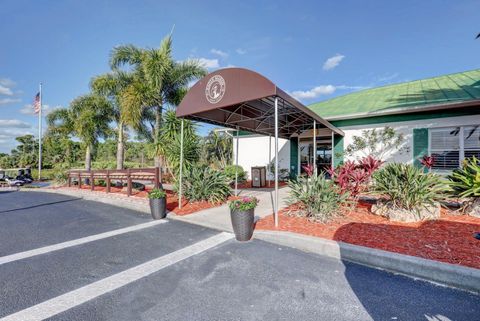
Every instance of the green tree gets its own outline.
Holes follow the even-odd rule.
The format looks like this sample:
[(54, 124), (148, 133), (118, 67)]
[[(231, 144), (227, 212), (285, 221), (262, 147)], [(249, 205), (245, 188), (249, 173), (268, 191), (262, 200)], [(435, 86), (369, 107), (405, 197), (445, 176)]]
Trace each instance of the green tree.
[(359, 157), (365, 157), (370, 155), (380, 160), (384, 160), (385, 156), (390, 152), (397, 151), (403, 152), (409, 148), (405, 144), (405, 138), (402, 133), (398, 133), (391, 127), (387, 127), (380, 129), (363, 130), (361, 136), (353, 136), (353, 142), (345, 148), (345, 155), (352, 156), (358, 153), (362, 155)]
[(36, 139), (33, 135), (25, 135), (14, 138), (19, 143), (16, 148), (11, 151), (11, 155), (13, 162), (13, 166), (25, 167), (26, 166), (33, 166), (31, 167), (37, 166), (38, 158), (38, 143)]
[(90, 170), (91, 166), (93, 148), (100, 138), (107, 138), (111, 133), (109, 125), (113, 118), (113, 108), (111, 104), (108, 100), (101, 96), (90, 94), (79, 97), (72, 101), (69, 108), (58, 109), (54, 111), (47, 116), (47, 122), (49, 126), (49, 130), (53, 132), (68, 136), (72, 135), (80, 139), (85, 148), (85, 169)]
[(224, 132), (220, 132), (213, 130), (203, 139), (202, 148), (202, 161), (207, 164), (214, 164), (215, 166), (223, 169), (224, 168), (231, 163), (233, 155), (232, 154), (233, 142), (232, 137)]
[(133, 123), (137, 120), (129, 119), (132, 114), (131, 112), (125, 114), (125, 108), (122, 109), (121, 98), (127, 88), (133, 81), (133, 75), (116, 69), (112, 72), (97, 76), (93, 78), (90, 84), (93, 92), (106, 97), (111, 103), (113, 107), (113, 115), (117, 125), (116, 136), (117, 140), (116, 155), (116, 169), (124, 169), (125, 149), (126, 136), (125, 138), (126, 123)]
[[(113, 70), (117, 70), (123, 66), (127, 66), (127, 71), (133, 76), (134, 80), (121, 95), (121, 104), (124, 111), (122, 115), (126, 124), (130, 125), (149, 141), (154, 143), (154, 147), (159, 147), (164, 109), (169, 105), (176, 106), (182, 99), (190, 82), (203, 76), (207, 73), (197, 60), (186, 60), (182, 62), (174, 60), (172, 53), (172, 38), (170, 34), (162, 40), (159, 48), (151, 49), (138, 48), (132, 45), (125, 45), (114, 48), (111, 54), (111, 59), (110, 63)], [(162, 168), (162, 160), (161, 149), (156, 149), (155, 165)]]

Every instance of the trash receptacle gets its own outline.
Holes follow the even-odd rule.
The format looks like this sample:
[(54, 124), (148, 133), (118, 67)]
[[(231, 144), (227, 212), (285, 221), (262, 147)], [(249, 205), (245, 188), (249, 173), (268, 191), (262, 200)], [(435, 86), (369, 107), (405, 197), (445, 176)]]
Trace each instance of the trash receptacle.
[(252, 187), (258, 187), (258, 188), (267, 186), (266, 185), (266, 167), (264, 166), (258, 166), (256, 167), (252, 167), (251, 169), (252, 183)]

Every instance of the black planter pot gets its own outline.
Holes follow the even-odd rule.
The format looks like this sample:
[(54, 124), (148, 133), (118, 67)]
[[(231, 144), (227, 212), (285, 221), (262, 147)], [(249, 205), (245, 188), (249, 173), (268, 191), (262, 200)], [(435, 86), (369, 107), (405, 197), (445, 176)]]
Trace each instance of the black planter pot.
[(150, 208), (152, 217), (156, 220), (158, 219), (162, 219), (166, 217), (166, 199), (164, 196), (163, 198), (157, 199), (149, 199)]
[(246, 241), (250, 240), (253, 234), (254, 224), (254, 209), (245, 211), (235, 210), (231, 210), (230, 213), (232, 225), (235, 235), (236, 239), (239, 241)]

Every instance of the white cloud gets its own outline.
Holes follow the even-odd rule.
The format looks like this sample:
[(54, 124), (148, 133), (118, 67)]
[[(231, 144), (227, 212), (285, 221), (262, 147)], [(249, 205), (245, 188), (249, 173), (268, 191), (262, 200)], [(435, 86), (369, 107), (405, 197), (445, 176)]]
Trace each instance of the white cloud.
[(4, 105), (12, 103), (20, 102), (22, 100), (18, 98), (2, 98), (4, 99), (0, 99), (0, 105)]
[(228, 57), (228, 53), (225, 52), (221, 50), (213, 48), (213, 49), (210, 50), (211, 53), (219, 56), (224, 59), (226, 59)]
[(332, 85), (321, 85), (313, 88), (309, 90), (304, 91), (298, 90), (300, 91), (294, 91), (289, 94), (297, 100), (307, 100), (320, 97), (321, 96), (329, 95), (333, 94), (336, 90), (360, 90), (370, 88), (366, 86), (356, 86), (340, 85), (336, 86)]
[[(53, 106), (42, 104), (42, 115), (45, 116), (52, 112), (53, 111), (62, 107), (63, 106)], [(20, 113), (27, 115), (36, 115), (32, 104), (27, 104), (22, 108), (20, 109)]]
[(12, 87), (16, 85), (16, 83), (12, 80), (8, 78), (0, 78), (0, 85), (7, 87)]
[(336, 55), (331, 57), (327, 59), (323, 65), (323, 69), (326, 70), (331, 70), (338, 66), (340, 63), (345, 57), (345, 56), (340, 54), (336, 54)]
[(13, 95), (13, 93), (11, 89), (7, 87), (0, 84), (0, 95), (5, 95), (9, 96)]
[(0, 128), (31, 128), (31, 126), (29, 123), (16, 119), (0, 119)]
[(199, 63), (204, 66), (204, 67), (209, 69), (214, 68), (219, 68), (219, 61), (220, 60), (216, 59), (198, 58)]
[(291, 92), (292, 97), (293, 97), (298, 100), (316, 98), (322, 95), (327, 95), (335, 93), (336, 87), (332, 85), (320, 85), (322, 86), (318, 86), (306, 91), (295, 91)]
[(247, 52), (246, 50), (241, 48), (237, 48), (236, 51), (237, 54), (242, 55), (246, 54)]

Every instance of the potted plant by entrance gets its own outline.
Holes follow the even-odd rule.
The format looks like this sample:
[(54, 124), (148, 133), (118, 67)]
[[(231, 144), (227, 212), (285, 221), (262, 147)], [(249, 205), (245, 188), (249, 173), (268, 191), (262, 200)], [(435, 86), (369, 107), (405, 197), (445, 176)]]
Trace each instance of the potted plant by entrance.
[(245, 197), (240, 199), (234, 200), (229, 203), (230, 213), (232, 225), (235, 235), (236, 239), (239, 241), (246, 241), (250, 240), (253, 234), (254, 222), (254, 210), (258, 203), (258, 199), (254, 197)]
[(161, 189), (156, 188), (151, 191), (148, 194), (150, 208), (153, 219), (162, 219), (166, 217), (166, 195), (165, 191)]

